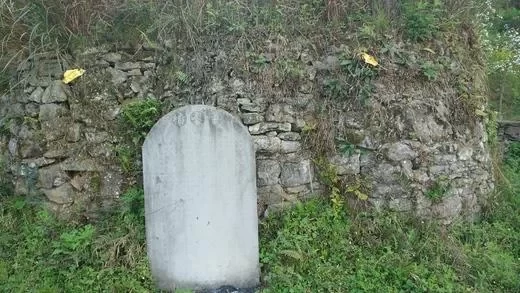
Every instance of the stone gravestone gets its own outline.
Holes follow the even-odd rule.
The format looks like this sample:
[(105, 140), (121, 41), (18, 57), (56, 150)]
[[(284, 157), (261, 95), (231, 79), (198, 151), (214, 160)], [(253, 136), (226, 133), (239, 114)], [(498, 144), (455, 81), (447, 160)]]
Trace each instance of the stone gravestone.
[(225, 111), (210, 106), (195, 105), (183, 107), (168, 114), (158, 121), (147, 136), (143, 148), (143, 156), (147, 250), (152, 272), (160, 289), (171, 290), (182, 288), (197, 289), (214, 289), (224, 285), (245, 288), (255, 287), (259, 282), (259, 259), (255, 155), (252, 140), (247, 130), (240, 121)]

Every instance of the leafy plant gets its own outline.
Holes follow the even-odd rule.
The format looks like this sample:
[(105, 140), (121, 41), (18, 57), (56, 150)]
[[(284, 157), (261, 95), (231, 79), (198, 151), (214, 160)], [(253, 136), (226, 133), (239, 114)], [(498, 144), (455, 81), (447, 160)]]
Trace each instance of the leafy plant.
[(137, 170), (138, 168), (135, 163), (139, 161), (140, 151), (141, 146), (149, 130), (150, 130), (160, 117), (162, 112), (162, 105), (160, 101), (152, 98), (150, 98), (143, 100), (139, 100), (126, 105), (121, 112), (121, 127), (124, 133), (126, 139), (125, 143), (116, 148), (116, 152), (121, 165), (124, 171), (128, 172)]
[(161, 114), (161, 103), (157, 100), (152, 98), (148, 98), (148, 99), (136, 101), (132, 103), (126, 105), (121, 111), (121, 115), (123, 122), (127, 128), (132, 134), (133, 140), (140, 140), (144, 138), (148, 132), (159, 118)]
[(282, 59), (276, 63), (277, 67), (277, 74), (279, 79), (286, 80), (292, 80), (297, 81), (301, 78), (302, 78), (304, 74), (304, 70), (303, 70), (301, 65), (298, 61), (287, 59)]
[(434, 181), (428, 189), (425, 194), (426, 196), (427, 197), (433, 201), (438, 201), (442, 199), (447, 193), (450, 187), (449, 184), (445, 178), (438, 178), (440, 179)]
[(426, 61), (420, 66), (422, 74), (430, 81), (432, 81), (436, 80), (439, 74), (442, 69), (442, 65), (440, 64), (435, 64), (430, 61)]
[(374, 66), (362, 61), (359, 57), (354, 58), (350, 57), (350, 52), (346, 52), (340, 56), (340, 65), (343, 71), (346, 75), (345, 84), (346, 82), (346, 90), (344, 95), (352, 96), (356, 99), (360, 99), (362, 101), (366, 101), (372, 93), (373, 89), (372, 81), (377, 75), (377, 70)]
[(341, 182), (340, 178), (337, 173), (335, 166), (331, 164), (324, 158), (319, 158), (314, 161), (318, 169), (318, 173), (322, 182), (329, 188), (329, 197), (332, 204), (332, 208), (335, 214), (339, 214), (343, 209), (344, 205), (344, 201), (341, 188)]
[(440, 23), (441, 1), (429, 1), (421, 0), (419, 1), (407, 1), (404, 6), (405, 32), (408, 38), (413, 41), (426, 41), (434, 38), (440, 32)]

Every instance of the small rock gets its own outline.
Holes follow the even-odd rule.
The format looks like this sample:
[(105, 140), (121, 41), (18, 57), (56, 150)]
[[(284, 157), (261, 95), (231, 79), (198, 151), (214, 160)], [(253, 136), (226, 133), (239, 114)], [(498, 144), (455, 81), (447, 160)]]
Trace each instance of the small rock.
[(264, 101), (258, 101), (254, 102), (246, 104), (240, 104), (240, 109), (246, 112), (253, 112), (257, 113), (260, 112), (264, 112), (266, 108), (266, 105), (262, 102)]
[(398, 142), (385, 146), (386, 150), (386, 155), (389, 160), (394, 161), (411, 160), (415, 159), (418, 155), (415, 151), (412, 150), (410, 146), (401, 142)]
[(388, 203), (389, 210), (390, 209), (394, 211), (403, 212), (404, 212), (412, 210), (413, 206), (413, 205), (410, 199), (406, 198), (394, 198), (396, 199), (391, 199)]
[(79, 175), (74, 176), (70, 182), (70, 183), (76, 190), (81, 191), (84, 189), (87, 182), (87, 176), (78, 174)]
[(242, 120), (245, 125), (250, 125), (262, 122), (264, 121), (264, 118), (262, 114), (258, 113), (243, 113), (239, 116), (241, 116)]
[(280, 177), (282, 186), (287, 187), (294, 187), (310, 183), (312, 182), (312, 168), (311, 164), (309, 160), (305, 160), (298, 163), (287, 162), (282, 164), (281, 173)]
[(280, 139), (288, 141), (299, 141), (301, 140), (301, 136), (299, 133), (295, 132), (283, 132), (285, 133), (280, 133), (278, 136)]
[(329, 159), (331, 164), (335, 166), (336, 168), (337, 175), (343, 176), (344, 175), (355, 175), (359, 174), (361, 169), (360, 162), (360, 154), (358, 153), (347, 157), (346, 156), (336, 155)]
[[(306, 194), (310, 193), (310, 191), (307, 185), (300, 185), (302, 186), (289, 187), (285, 188), (286, 192), (290, 194), (295, 194), (299, 195)], [(295, 199), (294, 196), (293, 199)]]
[(87, 141), (91, 143), (99, 144), (103, 142), (108, 141), (110, 136), (109, 135), (107, 132), (87, 132), (84, 134)]
[(237, 101), (238, 104), (241, 105), (247, 105), (252, 103), (250, 99), (248, 98), (238, 98)]
[(28, 143), (23, 145), (20, 152), (21, 152), (22, 159), (23, 158), (33, 158), (41, 155), (43, 151), (42, 150), (40, 146), (36, 143), (32, 142), (28, 142)]
[(279, 138), (275, 137), (261, 136), (253, 136), (254, 146), (255, 144), (255, 150), (258, 152), (272, 153), (276, 153), (280, 151), (281, 147), (281, 142), (282, 142)]
[(262, 186), (278, 184), (280, 175), (281, 169), (279, 162), (272, 160), (257, 160), (257, 186)]
[(56, 165), (52, 165), (44, 168), (40, 168), (38, 171), (38, 183), (41, 188), (46, 189), (51, 189), (56, 181), (60, 181), (66, 182), (70, 179), (66, 172), (65, 172), (59, 168), (60, 167)]
[(108, 53), (102, 56), (103, 61), (104, 60), (111, 63), (116, 63), (121, 61), (122, 57), (122, 55), (118, 53)]
[(296, 119), (294, 117), (296, 112), (294, 110), (290, 105), (274, 104), (270, 105), (266, 112), (266, 120), (272, 122), (285, 122), (294, 123)]
[(142, 74), (141, 70), (139, 69), (134, 69), (127, 72), (128, 77), (129, 76), (141, 76)]
[(123, 83), (127, 80), (128, 77), (126, 73), (120, 70), (118, 70), (110, 67), (106, 69), (108, 73), (110, 73), (112, 77), (112, 81), (113, 85), (117, 86)]
[(28, 116), (34, 118), (38, 116), (40, 111), (39, 105), (35, 103), (29, 103), (25, 105), (25, 110), (26, 116)]
[(150, 72), (150, 73), (152, 72), (148, 70), (152, 70), (155, 69), (156, 65), (155, 63), (142, 63), (141, 65), (141, 69), (145, 70), (145, 72)]
[(458, 155), (459, 160), (463, 161), (467, 161), (471, 159), (473, 155), (473, 149), (468, 147), (466, 147), (459, 150)]
[(249, 126), (249, 132), (253, 135), (262, 134), (271, 131), (276, 131), (287, 132), (291, 130), (291, 124), (289, 123), (284, 123), (266, 122), (262, 122), (251, 126)]
[(27, 165), (32, 164), (39, 168), (47, 166), (52, 164), (57, 160), (53, 159), (51, 159), (40, 157), (42, 158), (22, 160), (24, 161), (21, 162)]
[(81, 160), (77, 160), (70, 158), (72, 159), (68, 159), (60, 164), (62, 170), (69, 171), (77, 171), (94, 172), (98, 171), (101, 169), (97, 163), (94, 160), (90, 159)]
[(268, 205), (270, 205), (279, 203), (283, 202), (284, 198), (286, 197), (286, 195), (283, 189), (278, 183), (274, 185), (262, 186), (258, 187), (258, 195), (259, 201)]
[(47, 104), (57, 102), (64, 102), (68, 100), (68, 95), (70, 94), (70, 90), (69, 90), (67, 85), (65, 85), (61, 80), (57, 80), (52, 82), (50, 86), (45, 89), (41, 98), (41, 102), (45, 104)]
[(301, 132), (305, 126), (306, 124), (305, 120), (301, 119), (302, 118), (297, 118), (295, 122), (290, 126), (292, 126), (292, 130), (297, 132)]
[(18, 140), (15, 138), (11, 138), (8, 143), (8, 148), (9, 152), (13, 157), (17, 155), (18, 149)]
[(44, 104), (40, 106), (40, 108), (39, 117), (40, 121), (46, 121), (53, 120), (67, 113), (68, 111), (64, 106), (56, 104)]
[(120, 113), (121, 109), (121, 107), (116, 107), (112, 109), (107, 109), (107, 110), (103, 112), (103, 118), (108, 121), (112, 121), (116, 119)]
[(67, 135), (67, 141), (72, 142), (76, 142), (80, 140), (81, 138), (81, 124), (77, 123), (75, 123), (68, 128)]
[(296, 141), (282, 141), (281, 144), (281, 152), (284, 153), (292, 153), (297, 152), (301, 150), (301, 143)]
[(100, 194), (104, 197), (108, 198), (113, 197), (117, 197), (121, 195), (123, 186), (124, 178), (121, 172), (115, 171), (107, 171), (102, 178)]
[(118, 70), (129, 71), (135, 69), (139, 69), (141, 68), (141, 64), (138, 62), (129, 62), (119, 63), (119, 62), (115, 64), (115, 69)]
[(47, 198), (51, 201), (58, 204), (68, 204), (73, 203), (74, 193), (72, 186), (68, 183), (67, 183), (53, 189), (43, 189), (43, 191)]
[(68, 150), (64, 148), (59, 148), (61, 149), (51, 150), (46, 152), (43, 156), (43, 157), (51, 159), (60, 159), (69, 157), (69, 152)]

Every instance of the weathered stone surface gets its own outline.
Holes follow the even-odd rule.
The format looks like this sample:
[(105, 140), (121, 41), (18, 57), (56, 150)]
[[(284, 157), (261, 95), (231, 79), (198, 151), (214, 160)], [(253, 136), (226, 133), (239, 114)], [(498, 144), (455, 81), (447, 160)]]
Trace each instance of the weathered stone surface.
[(35, 142), (31, 141), (27, 141), (21, 148), (20, 153), (22, 157), (22, 158), (26, 159), (27, 158), (32, 158), (40, 156), (43, 153), (41, 148), (39, 144)]
[(69, 150), (65, 148), (59, 148), (61, 149), (56, 149), (50, 150), (46, 152), (42, 155), (46, 158), (55, 159), (60, 159), (69, 157)]
[(34, 103), (39, 103), (41, 102), (44, 91), (42, 87), (37, 87), (31, 94), (29, 97), (29, 101), (36, 102)]
[(458, 155), (459, 160), (463, 161), (467, 161), (471, 159), (473, 155), (473, 149), (469, 147), (464, 147), (459, 150)]
[(112, 81), (113, 85), (117, 86), (125, 82), (128, 78), (127, 74), (124, 72), (120, 70), (115, 69), (111, 67), (110, 67), (106, 69), (108, 73), (110, 73), (112, 77)]
[(11, 138), (8, 143), (8, 149), (11, 156), (16, 156), (18, 152), (18, 140), (15, 138)]
[(282, 186), (287, 187), (293, 187), (310, 183), (312, 182), (312, 168), (311, 164), (309, 160), (305, 160), (297, 163), (288, 162), (282, 164), (281, 177), (280, 176)]
[(103, 142), (108, 141), (110, 137), (108, 133), (103, 131), (94, 131), (90, 132), (85, 132), (85, 134), (84, 134), (87, 141), (91, 143), (99, 144)]
[(250, 125), (259, 123), (264, 121), (264, 117), (262, 114), (258, 113), (243, 113), (239, 116), (241, 116), (242, 120), (245, 125)]
[(72, 187), (69, 183), (67, 183), (53, 189), (43, 189), (43, 191), (47, 198), (51, 201), (58, 204), (69, 204), (73, 203), (74, 199), (74, 191)]
[(102, 168), (95, 161), (91, 159), (78, 160), (74, 158), (71, 158), (66, 160), (60, 164), (61, 169), (67, 171), (86, 171), (90, 172), (101, 171)]
[(292, 153), (297, 152), (301, 150), (301, 143), (296, 141), (282, 141), (280, 150), (281, 152), (286, 154), (288, 153)]
[(101, 190), (100, 192), (102, 196), (107, 197), (117, 197), (122, 194), (123, 181), (124, 181), (122, 173), (119, 171), (108, 171), (110, 172), (105, 172), (102, 178), (101, 186)]
[(452, 196), (447, 196), (443, 198), (441, 202), (432, 206), (433, 210), (433, 214), (439, 218), (451, 220), (452, 219), (460, 214), (462, 207), (462, 203), (460, 195), (454, 195)]
[(407, 193), (403, 186), (400, 185), (395, 182), (392, 184), (382, 184), (374, 186), (373, 189), (372, 197), (379, 198), (398, 198), (407, 195)]
[(286, 192), (292, 195), (291, 201), (297, 200), (297, 196), (298, 196), (310, 193), (310, 190), (307, 185), (299, 185), (301, 186), (289, 187), (285, 188)]
[(262, 122), (251, 126), (249, 126), (249, 132), (253, 135), (263, 134), (267, 132), (274, 131), (276, 131), (287, 132), (291, 130), (291, 124), (289, 123), (282, 123), (266, 122)]
[(62, 116), (68, 113), (68, 109), (61, 105), (55, 104), (45, 104), (40, 106), (39, 119), (42, 121), (47, 121), (51, 120), (56, 119), (56, 117)]
[(50, 86), (46, 88), (41, 98), (41, 102), (45, 104), (53, 103), (58, 102), (64, 102), (68, 100), (68, 95), (70, 94), (70, 90), (69, 90), (67, 85), (65, 85), (61, 80), (57, 80), (52, 82)]
[(81, 124), (77, 123), (75, 123), (68, 128), (67, 133), (67, 140), (70, 142), (76, 142), (80, 140), (81, 138)]
[(412, 150), (410, 146), (406, 144), (401, 142), (397, 142), (383, 147), (386, 148), (386, 155), (389, 160), (393, 161), (412, 160), (416, 158), (418, 156), (416, 152)]
[(394, 211), (404, 212), (412, 210), (413, 206), (413, 204), (411, 200), (407, 198), (393, 198), (395, 199), (391, 199), (388, 203), (389, 208)]
[(240, 104), (240, 109), (246, 112), (254, 112), (258, 113), (260, 112), (264, 112), (267, 106), (263, 100), (258, 100), (251, 103), (246, 103)]
[(115, 64), (115, 69), (118, 70), (129, 71), (135, 69), (140, 69), (141, 67), (141, 63), (137, 62), (129, 62), (119, 63), (119, 62)]
[(148, 134), (143, 147), (143, 156), (147, 244), (152, 273), (157, 281), (159, 289), (168, 290), (183, 288), (209, 289), (227, 285), (243, 288), (254, 287), (259, 283), (259, 265), (255, 154), (252, 141), (247, 130), (240, 121), (227, 112), (212, 107), (199, 105), (183, 107), (162, 117)]
[(58, 117), (53, 120), (41, 121), (41, 132), (43, 133), (43, 137), (44, 141), (49, 142), (53, 142), (61, 139), (65, 137), (67, 129), (67, 127), (70, 123), (70, 119), (67, 117)]
[(59, 166), (55, 165), (47, 167), (38, 169), (38, 183), (41, 188), (46, 189), (50, 189), (56, 186), (53, 184), (57, 181), (61, 181), (65, 182), (69, 180), (71, 180), (70, 179), (66, 172), (63, 171)]
[(355, 175), (359, 174), (361, 169), (360, 162), (360, 154), (358, 153), (350, 156), (344, 156), (338, 155), (334, 156), (329, 159), (330, 163), (336, 167), (337, 174), (341, 176), (346, 175)]
[(38, 116), (40, 111), (39, 105), (35, 103), (29, 103), (25, 105), (25, 110), (26, 116), (28, 116), (34, 118)]
[(293, 132), (286, 132), (278, 134), (278, 137), (283, 140), (290, 141), (299, 141), (301, 140), (301, 136), (299, 133)]
[(258, 193), (259, 201), (265, 204), (270, 205), (277, 204), (283, 202), (285, 197), (287, 196), (284, 191), (282, 187), (278, 184), (273, 185), (263, 186), (262, 186), (258, 188)]
[(278, 184), (281, 170), (280, 163), (274, 160), (257, 160), (257, 186), (262, 186)]
[(103, 60), (104, 60), (111, 63), (115, 63), (121, 61), (122, 57), (122, 55), (118, 53), (112, 52), (110, 53), (108, 53), (102, 56)]
[(142, 73), (140, 69), (133, 69), (127, 72), (128, 77), (129, 76), (142, 76)]
[(42, 158), (30, 159), (26, 159), (22, 161), (22, 163), (28, 165), (33, 164), (38, 167), (38, 168), (47, 166), (52, 164), (57, 160), (53, 159), (51, 159), (40, 157)]
[(279, 138), (275, 137), (261, 136), (254, 136), (253, 138), (256, 151), (262, 153), (275, 153), (279, 151), (280, 151), (282, 142)]
[(293, 109), (291, 105), (273, 104), (271, 105), (270, 105), (266, 112), (266, 120), (272, 122), (284, 122), (293, 123), (296, 121), (295, 116), (296, 111)]

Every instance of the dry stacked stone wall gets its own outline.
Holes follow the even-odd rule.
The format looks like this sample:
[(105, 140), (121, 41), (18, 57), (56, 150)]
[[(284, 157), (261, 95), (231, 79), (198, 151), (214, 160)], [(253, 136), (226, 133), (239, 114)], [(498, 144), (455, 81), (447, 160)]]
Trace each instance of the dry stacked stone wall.
[[(318, 111), (322, 105), (319, 89), (323, 85), (318, 76), (334, 70), (338, 61), (333, 53), (318, 57), (300, 48), (297, 58), (304, 68), (304, 77), (295, 90), (288, 92), (275, 87), (267, 89), (259, 81), (239, 72), (231, 65), (238, 57), (223, 50), (188, 52), (174, 58), (170, 50), (142, 48), (136, 52), (116, 51), (105, 48), (93, 48), (83, 52), (77, 52), (72, 56), (41, 56), (24, 63), (18, 70), (18, 88), (0, 97), (0, 150), (6, 171), (4, 175), (13, 180), (16, 194), (45, 195), (48, 205), (58, 211), (65, 212), (77, 208), (86, 211), (106, 208), (130, 186), (140, 184), (139, 174), (128, 175), (124, 172), (117, 157), (117, 148), (124, 144), (119, 117), (125, 104), (149, 97), (157, 98), (165, 105), (164, 112), (188, 104), (203, 104), (217, 106), (240, 118), (254, 138), (257, 161), (257, 180), (260, 215), (309, 196), (326, 192), (315, 166), (316, 155), (308, 138), (316, 124)], [(375, 92), (371, 102), (372, 115), (346, 108), (338, 110), (330, 127), (338, 127), (351, 138), (355, 151), (328, 153), (327, 159), (350, 190), (360, 189), (368, 194), (367, 204), (376, 208), (408, 212), (424, 217), (433, 217), (448, 222), (457, 217), (474, 215), (494, 186), (484, 121), (476, 121), (471, 130), (451, 123), (447, 106), (434, 96), (453, 94), (415, 88), (411, 85), (384, 84), (375, 80)], [(68, 86), (61, 82), (63, 71), (74, 67), (86, 68), (86, 74)], [(394, 109), (386, 125), (376, 119), (383, 109)], [(265, 60), (276, 58), (276, 48), (269, 47), (264, 54)], [(393, 130), (393, 136), (384, 135)]]

